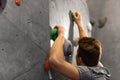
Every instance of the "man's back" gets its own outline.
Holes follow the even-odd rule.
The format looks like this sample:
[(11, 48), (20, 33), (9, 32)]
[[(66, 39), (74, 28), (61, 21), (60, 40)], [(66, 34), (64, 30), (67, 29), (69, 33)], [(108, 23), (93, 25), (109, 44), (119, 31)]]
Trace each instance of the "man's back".
[(80, 73), (80, 80), (110, 80), (110, 74), (108, 70), (104, 67), (92, 67), (82, 66), (78, 66), (78, 69)]

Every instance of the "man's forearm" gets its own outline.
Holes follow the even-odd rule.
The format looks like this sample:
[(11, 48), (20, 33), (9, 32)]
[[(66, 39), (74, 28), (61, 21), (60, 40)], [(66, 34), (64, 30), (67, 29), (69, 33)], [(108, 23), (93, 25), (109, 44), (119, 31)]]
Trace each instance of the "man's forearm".
[(65, 62), (63, 50), (64, 41), (64, 37), (61, 35), (59, 36), (58, 37), (55, 41), (55, 42), (52, 47), (50, 52), (49, 59), (49, 63), (51, 68), (58, 72), (62, 74), (62, 75), (74, 80), (79, 80), (80, 78), (79, 72), (77, 68), (71, 64), (66, 61)]
[(78, 26), (79, 34), (80, 38), (84, 37), (88, 37), (87, 33), (85, 31), (84, 27), (82, 23), (78, 23), (77, 26)]
[(72, 14), (76, 23), (78, 27), (79, 33), (80, 38), (84, 37), (88, 37), (87, 33), (85, 31), (84, 27), (82, 23), (82, 18), (80, 14), (80, 12), (72, 12)]
[(64, 54), (63, 50), (64, 40), (64, 36), (63, 35), (59, 35), (57, 39), (55, 41), (50, 51), (49, 58), (49, 59), (53, 59), (53, 58), (58, 60), (62, 60), (60, 59), (64, 60)]

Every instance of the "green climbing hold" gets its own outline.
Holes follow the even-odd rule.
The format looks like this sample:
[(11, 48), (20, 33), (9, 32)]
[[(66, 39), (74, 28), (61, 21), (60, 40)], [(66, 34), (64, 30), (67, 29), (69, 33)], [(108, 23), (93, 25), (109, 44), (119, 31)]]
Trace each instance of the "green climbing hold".
[(53, 41), (54, 40), (55, 41), (58, 36), (58, 30), (59, 29), (55, 28), (51, 30), (50, 35)]

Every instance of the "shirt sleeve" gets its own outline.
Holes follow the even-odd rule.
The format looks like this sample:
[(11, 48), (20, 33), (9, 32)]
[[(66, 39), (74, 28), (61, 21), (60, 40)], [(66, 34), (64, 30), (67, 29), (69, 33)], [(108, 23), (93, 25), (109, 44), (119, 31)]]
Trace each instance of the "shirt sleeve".
[(79, 66), (77, 67), (80, 75), (80, 80), (92, 80), (90, 70), (85, 66)]

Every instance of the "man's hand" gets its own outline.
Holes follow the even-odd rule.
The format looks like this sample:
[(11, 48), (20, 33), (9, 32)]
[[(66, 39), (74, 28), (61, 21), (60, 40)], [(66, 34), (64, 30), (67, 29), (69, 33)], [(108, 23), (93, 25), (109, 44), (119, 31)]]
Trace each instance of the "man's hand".
[(85, 31), (82, 21), (82, 15), (81, 17), (80, 12), (72, 12), (72, 14), (76, 23), (78, 27), (80, 38), (84, 37), (88, 37), (87, 33)]
[(59, 25), (57, 25), (54, 27), (58, 29), (58, 36), (61, 35), (65, 36), (64, 35), (65, 30), (63, 26)]
[(76, 23), (77, 24), (81, 24), (82, 22), (82, 18), (80, 14), (80, 12), (72, 12), (72, 14)]

